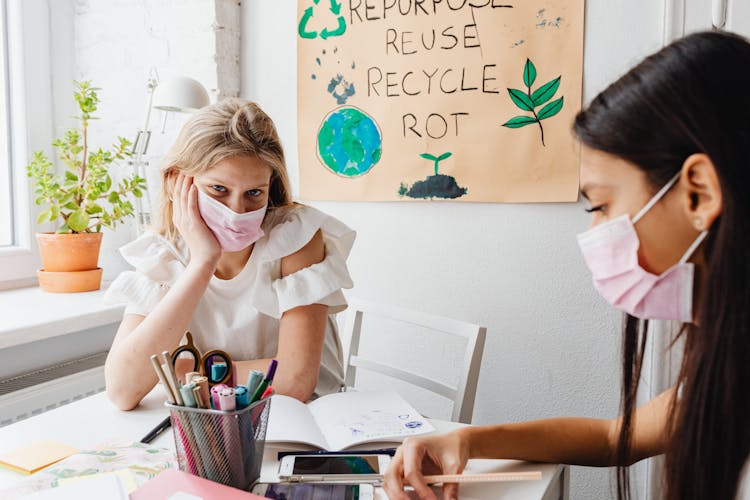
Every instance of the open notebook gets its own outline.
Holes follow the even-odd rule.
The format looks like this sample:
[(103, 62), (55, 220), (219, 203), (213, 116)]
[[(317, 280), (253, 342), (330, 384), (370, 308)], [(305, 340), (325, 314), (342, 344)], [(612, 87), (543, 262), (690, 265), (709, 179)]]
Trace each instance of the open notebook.
[(272, 398), (266, 441), (279, 443), (295, 442), (308, 444), (330, 451), (340, 451), (355, 445), (372, 442), (399, 442), (408, 436), (430, 433), (434, 431), (434, 427), (411, 406), (395, 392), (355, 392), (329, 394), (307, 404), (286, 396), (276, 395)]

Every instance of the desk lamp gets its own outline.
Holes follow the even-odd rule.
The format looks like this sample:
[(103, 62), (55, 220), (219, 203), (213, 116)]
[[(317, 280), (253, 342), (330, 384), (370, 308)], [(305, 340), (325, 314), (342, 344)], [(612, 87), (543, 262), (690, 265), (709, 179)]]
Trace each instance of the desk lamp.
[[(131, 163), (135, 172), (141, 177), (146, 178), (146, 169), (149, 163), (144, 158), (148, 150), (151, 137), (150, 120), (152, 109), (164, 110), (164, 120), (162, 128), (164, 129), (168, 112), (191, 113), (209, 104), (208, 92), (197, 80), (183, 76), (174, 77), (159, 83), (157, 71), (153, 68), (147, 83), (148, 99), (143, 128), (138, 130), (131, 151)], [(140, 235), (151, 222), (151, 205), (147, 192), (140, 198), (136, 198), (136, 232)]]

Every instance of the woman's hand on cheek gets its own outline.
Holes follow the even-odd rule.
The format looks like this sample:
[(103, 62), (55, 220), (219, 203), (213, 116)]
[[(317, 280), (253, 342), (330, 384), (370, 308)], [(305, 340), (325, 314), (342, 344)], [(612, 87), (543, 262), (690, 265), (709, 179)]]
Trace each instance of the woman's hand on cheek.
[(221, 247), (213, 234), (204, 221), (199, 212), (197, 187), (193, 182), (193, 178), (178, 173), (173, 192), (173, 221), (190, 251), (190, 261), (202, 264), (207, 264), (215, 267), (221, 255)]

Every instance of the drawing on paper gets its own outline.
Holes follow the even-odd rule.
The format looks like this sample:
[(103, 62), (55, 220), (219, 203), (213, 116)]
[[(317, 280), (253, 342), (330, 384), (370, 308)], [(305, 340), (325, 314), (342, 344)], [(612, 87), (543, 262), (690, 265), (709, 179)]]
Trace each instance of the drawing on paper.
[(569, 127), (581, 102), (584, 20), (585, 0), (543, 0), (476, 2), (457, 0), (435, 2), (393, 1), (296, 0), (297, 45), (297, 127), (300, 200), (443, 202), (550, 202), (577, 201), (579, 150)]
[(347, 81), (341, 74), (338, 74), (331, 79), (327, 87), (327, 92), (336, 99), (337, 104), (341, 105), (346, 104), (348, 98), (355, 94), (355, 89), (354, 84)]
[(527, 58), (523, 73), (523, 80), (526, 88), (525, 92), (521, 90), (509, 88), (507, 89), (511, 99), (516, 106), (524, 111), (531, 112), (533, 116), (522, 115), (514, 117), (501, 125), (513, 129), (537, 123), (540, 130), (542, 146), (546, 146), (544, 139), (544, 132), (542, 121), (558, 114), (563, 107), (564, 97), (559, 98), (545, 105), (537, 113), (536, 108), (548, 102), (558, 90), (561, 79), (561, 75), (533, 91), (531, 89), (536, 79), (537, 71), (532, 61)]
[(346, 434), (352, 438), (365, 439), (376, 439), (384, 436), (401, 435), (405, 432), (409, 434), (415, 433), (424, 425), (424, 421), (420, 420), (417, 415), (397, 415), (388, 411), (372, 409), (363, 412), (359, 415), (341, 419), (335, 423), (341, 430), (345, 430)]
[(423, 180), (417, 181), (410, 187), (402, 182), (399, 188), (399, 195), (414, 198), (429, 199), (436, 198), (453, 199), (461, 197), (467, 193), (467, 188), (459, 186), (455, 178), (451, 176), (439, 173), (439, 163), (453, 155), (450, 151), (437, 156), (427, 153), (423, 153), (418, 156), (428, 160), (433, 161), (434, 175), (429, 176)]
[(317, 148), (319, 159), (327, 169), (338, 175), (349, 178), (359, 177), (368, 173), (378, 162), (382, 155), (382, 134), (375, 120), (362, 110), (351, 106), (344, 106), (334, 110), (325, 117), (317, 135)]
[(341, 14), (341, 10), (342, 4), (334, 0), (330, 0), (328, 10), (336, 17), (335, 26), (330, 29), (326, 26), (319, 32), (310, 28), (309, 25), (314, 16), (315, 8), (320, 2), (320, 0), (313, 0), (313, 4), (306, 8), (300, 21), (298, 27), (298, 33), (301, 38), (308, 39), (312, 39), (319, 37), (325, 40), (331, 37), (335, 37), (343, 35), (346, 31), (347, 26), (345, 19)]

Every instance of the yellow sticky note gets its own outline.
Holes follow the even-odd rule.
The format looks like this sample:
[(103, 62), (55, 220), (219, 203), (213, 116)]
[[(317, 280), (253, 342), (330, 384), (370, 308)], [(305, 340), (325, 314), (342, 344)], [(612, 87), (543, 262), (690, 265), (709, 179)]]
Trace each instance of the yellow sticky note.
[(0, 466), (22, 473), (31, 474), (47, 466), (57, 462), (80, 451), (80, 450), (64, 444), (52, 441), (40, 441), (19, 449), (0, 455)]

